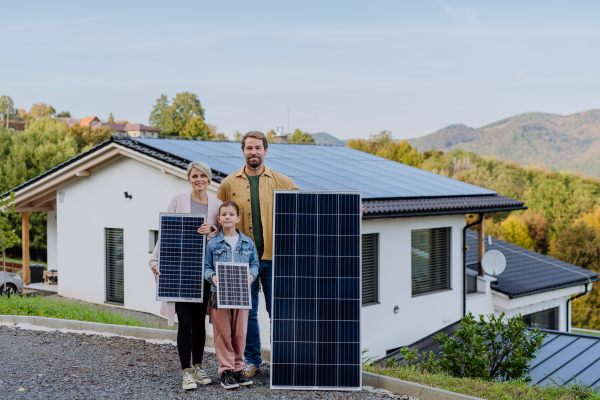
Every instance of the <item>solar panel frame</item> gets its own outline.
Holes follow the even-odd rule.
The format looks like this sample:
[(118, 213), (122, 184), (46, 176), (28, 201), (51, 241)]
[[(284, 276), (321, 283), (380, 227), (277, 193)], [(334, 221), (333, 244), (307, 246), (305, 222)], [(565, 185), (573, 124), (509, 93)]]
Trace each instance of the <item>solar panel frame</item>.
[[(215, 271), (217, 275), (217, 300), (218, 308), (229, 309), (246, 309), (250, 310), (252, 307), (251, 290), (249, 266), (249, 263), (227, 262), (215, 262)], [(233, 266), (240, 267), (244, 269), (246, 281), (244, 286), (247, 286), (247, 305), (240, 305), (222, 304), (222, 298), (223, 278), (220, 274), (224, 266)]]
[[(359, 210), (358, 237), (358, 299), (351, 299), (358, 302), (358, 320), (347, 320), (350, 322), (358, 322), (358, 327), (357, 331), (358, 339), (358, 363), (351, 363), (351, 365), (357, 364), (359, 369), (357, 386), (300, 386), (278, 385), (273, 385), (274, 351), (275, 343), (274, 338), (276, 317), (277, 309), (275, 304), (276, 300), (275, 286), (277, 278), (276, 249), (275, 249), (277, 230), (277, 194), (281, 193), (304, 194), (351, 194), (358, 195), (358, 205), (362, 204), (362, 192), (349, 190), (274, 190), (273, 219), (273, 257), (272, 266), (273, 270), (272, 281), (273, 286), (271, 304), (272, 315), (271, 342), (272, 347), (271, 352), (272, 356), (270, 366), (270, 389), (298, 390), (307, 390), (358, 391), (362, 390), (362, 375), (361, 358), (362, 340), (361, 327), (362, 305), (362, 276), (360, 267), (362, 256), (362, 218)], [(318, 361), (315, 355), (315, 376), (318, 372)], [(318, 236), (318, 228), (315, 228), (315, 236)], [(335, 299), (341, 299), (339, 292)], [(338, 339), (336, 343), (341, 344), (345, 344)], [(340, 367), (342, 363), (337, 363), (333, 365)], [(300, 341), (291, 340), (295, 345)], [(315, 345), (318, 346), (319, 342), (315, 339)], [(319, 279), (318, 275), (315, 271), (315, 276)], [(318, 209), (318, 200), (315, 206)], [(319, 214), (314, 215), (318, 219)], [(294, 253), (294, 258), (298, 255)], [(318, 255), (314, 257), (324, 257)], [(315, 318), (315, 323), (319, 320)], [(298, 321), (297, 318), (292, 321)], [(296, 215), (300, 214), (296, 211)]]
[[(160, 296), (161, 288), (161, 277), (167, 273), (162, 267), (161, 260), (164, 257), (161, 250), (161, 244), (163, 240), (163, 218), (168, 217), (174, 217), (184, 219), (201, 219), (202, 221), (198, 227), (199, 228), (206, 219), (206, 214), (180, 213), (159, 213), (159, 235), (158, 242), (159, 246), (158, 257), (158, 265), (162, 275), (158, 275), (156, 287), (156, 301), (192, 302), (202, 303), (204, 299), (204, 267), (206, 244), (206, 235), (201, 235), (202, 253), (201, 253), (199, 281), (200, 290), (199, 297), (167, 296)], [(181, 279), (180, 277), (179, 290), (181, 293)], [(167, 277), (163, 277), (164, 280)]]

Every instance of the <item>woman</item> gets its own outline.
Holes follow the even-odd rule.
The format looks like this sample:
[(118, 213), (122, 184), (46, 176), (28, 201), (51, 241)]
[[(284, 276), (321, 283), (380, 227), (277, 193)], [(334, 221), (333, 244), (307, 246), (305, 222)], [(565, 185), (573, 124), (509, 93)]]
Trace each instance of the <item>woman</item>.
[[(161, 306), (161, 314), (168, 318), (168, 326), (174, 326), (175, 313), (178, 317), (178, 324), (177, 344), (182, 370), (183, 381), (182, 385), (184, 390), (195, 389), (198, 384), (205, 385), (211, 383), (210, 379), (202, 368), (202, 360), (206, 335), (205, 326), (205, 317), (209, 301), (210, 285), (205, 280), (203, 303), (177, 302), (163, 302)], [(206, 221), (198, 230), (198, 234), (207, 234), (207, 241), (216, 236), (220, 227), (217, 217), (218, 211), (222, 201), (212, 196), (208, 196), (207, 190), (212, 178), (211, 169), (203, 162), (191, 162), (187, 168), (187, 178), (192, 186), (192, 191), (176, 195), (168, 206), (168, 213), (195, 213), (206, 214)], [(155, 282), (160, 274), (158, 263), (158, 243), (152, 254), (149, 264), (155, 277)], [(190, 353), (193, 359), (193, 369), (190, 364)]]

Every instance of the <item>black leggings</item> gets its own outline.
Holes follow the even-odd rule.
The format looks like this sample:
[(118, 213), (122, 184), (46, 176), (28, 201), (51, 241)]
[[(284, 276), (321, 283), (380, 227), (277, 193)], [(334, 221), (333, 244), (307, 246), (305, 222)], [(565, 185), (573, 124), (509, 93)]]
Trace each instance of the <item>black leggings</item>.
[(206, 337), (205, 323), (206, 317), (206, 312), (210, 290), (210, 284), (205, 281), (204, 290), (204, 303), (175, 302), (175, 308), (178, 319), (177, 345), (182, 369), (190, 368), (190, 354), (192, 355), (193, 361), (193, 365), (202, 363), (203, 356)]

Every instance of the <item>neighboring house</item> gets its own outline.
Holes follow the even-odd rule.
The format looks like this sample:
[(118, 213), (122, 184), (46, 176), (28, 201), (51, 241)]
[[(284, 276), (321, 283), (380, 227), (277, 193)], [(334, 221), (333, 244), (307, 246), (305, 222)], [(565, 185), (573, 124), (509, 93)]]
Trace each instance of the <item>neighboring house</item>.
[(55, 119), (60, 121), (69, 126), (71, 126), (80, 125), (81, 121), (81, 119), (65, 117), (57, 117)]
[(95, 116), (91, 116), (93, 117), (88, 117), (81, 119), (79, 125), (82, 126), (89, 126), (93, 127), (101, 122), (99, 118)]
[[(466, 225), (465, 215), (524, 209), (524, 202), (500, 196), (496, 192), (345, 147), (271, 144), (264, 162), (270, 167), (291, 177), (301, 190), (362, 190), (364, 210), (362, 226), (362, 347), (369, 349), (369, 356), (384, 356), (388, 350), (415, 341), (460, 319), (466, 310), (467, 292), (463, 253), (463, 231)], [(58, 295), (99, 303), (110, 303), (129, 309), (159, 314), (160, 305), (155, 300), (155, 283), (148, 267), (148, 259), (156, 241), (160, 211), (164, 212), (174, 194), (191, 190), (186, 178), (186, 166), (191, 161), (205, 161), (214, 171), (208, 193), (215, 195), (221, 180), (246, 164), (239, 143), (159, 139), (113, 138), (12, 190), (16, 195), (16, 212), (46, 211), (48, 216), (48, 267), (59, 271)], [(484, 280), (486, 292), (469, 296), (467, 309), (485, 313), (494, 312), (496, 297), (491, 290), (491, 280)], [(263, 346), (270, 347), (268, 317), (262, 300), (259, 314)], [(559, 290), (544, 294), (547, 298), (534, 301), (562, 300), (566, 295)], [(478, 249), (482, 239), (482, 233), (478, 238)]]
[(160, 130), (140, 124), (116, 123), (100, 123), (95, 126), (91, 129), (97, 129), (103, 127), (109, 127), (113, 129), (119, 136), (131, 137), (136, 138), (157, 138)]
[(571, 296), (580, 293), (592, 290), (592, 283), (600, 280), (599, 274), (518, 246), (494, 238), (486, 237), (485, 250), (498, 250), (505, 256), (507, 264), (504, 272), (495, 277), (488, 276), (478, 277), (477, 249), (478, 240), (476, 232), (467, 230), (467, 243), (468, 248), (466, 260), (471, 288), (467, 297), (467, 309), (475, 314), (490, 313), (490, 304), (497, 315), (504, 311), (509, 318), (521, 313), (525, 322), (534, 327), (567, 332), (571, 330), (570, 322)]

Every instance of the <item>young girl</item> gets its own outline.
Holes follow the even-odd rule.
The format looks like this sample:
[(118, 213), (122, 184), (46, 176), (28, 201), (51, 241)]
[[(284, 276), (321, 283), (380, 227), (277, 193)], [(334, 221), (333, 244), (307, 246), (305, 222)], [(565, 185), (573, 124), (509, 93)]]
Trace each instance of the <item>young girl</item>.
[(208, 242), (206, 246), (205, 263), (205, 279), (211, 283), (211, 289), (210, 300), (212, 309), (212, 319), (214, 334), (214, 342), (216, 353), (220, 366), (218, 373), (221, 375), (221, 386), (227, 389), (235, 388), (253, 384), (251, 380), (245, 378), (243, 370), (245, 365), (243, 358), (245, 348), (249, 309), (218, 309), (216, 293), (218, 283), (215, 268), (216, 262), (236, 262), (249, 264), (250, 284), (255, 279), (258, 273), (259, 260), (256, 248), (252, 240), (235, 227), (240, 222), (239, 209), (236, 203), (231, 201), (227, 201), (221, 204), (217, 218), (222, 228), (214, 239)]

